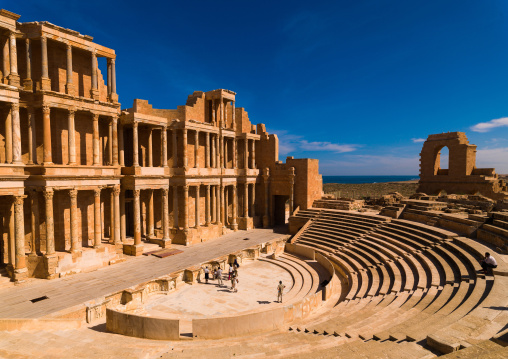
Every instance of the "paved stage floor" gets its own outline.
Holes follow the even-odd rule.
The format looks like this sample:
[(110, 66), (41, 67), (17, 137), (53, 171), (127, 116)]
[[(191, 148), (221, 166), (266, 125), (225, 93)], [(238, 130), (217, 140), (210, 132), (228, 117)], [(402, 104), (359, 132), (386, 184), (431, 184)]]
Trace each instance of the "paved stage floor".
[[(272, 229), (255, 229), (248, 231), (240, 231), (227, 234), (222, 237), (188, 247), (178, 246), (173, 246), (184, 251), (180, 254), (164, 258), (159, 258), (152, 256), (131, 257), (125, 262), (102, 268), (94, 272), (76, 274), (71, 276), (52, 280), (33, 280), (23, 284), (0, 289), (1, 304), (0, 309), (0, 318), (38, 318), (132, 286), (216, 258), (222, 255), (228, 254), (283, 236)], [(48, 299), (33, 303), (29, 300), (47, 295)]]

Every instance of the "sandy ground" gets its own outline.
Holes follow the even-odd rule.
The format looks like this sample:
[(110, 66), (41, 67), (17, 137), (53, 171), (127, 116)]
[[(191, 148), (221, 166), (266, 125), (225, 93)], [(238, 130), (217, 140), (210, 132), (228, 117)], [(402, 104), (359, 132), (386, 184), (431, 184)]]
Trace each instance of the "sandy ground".
[(353, 198), (360, 199), (364, 197), (378, 198), (383, 195), (393, 192), (398, 192), (408, 197), (415, 193), (418, 186), (418, 181), (413, 181), (396, 182), (376, 183), (354, 184), (327, 183), (323, 185), (324, 194), (333, 194), (339, 197)]

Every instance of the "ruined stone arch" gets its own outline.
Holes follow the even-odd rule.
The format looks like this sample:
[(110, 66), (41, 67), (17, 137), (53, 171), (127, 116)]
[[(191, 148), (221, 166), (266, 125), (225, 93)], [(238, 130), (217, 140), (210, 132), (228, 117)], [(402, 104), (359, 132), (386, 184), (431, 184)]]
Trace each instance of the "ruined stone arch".
[[(434, 173), (434, 175), (448, 175), (449, 173), (450, 166), (451, 154), (450, 148), (446, 145), (435, 147)], [(442, 168), (442, 159), (441, 157), (443, 150), (445, 147), (448, 153), (448, 165), (446, 168)]]

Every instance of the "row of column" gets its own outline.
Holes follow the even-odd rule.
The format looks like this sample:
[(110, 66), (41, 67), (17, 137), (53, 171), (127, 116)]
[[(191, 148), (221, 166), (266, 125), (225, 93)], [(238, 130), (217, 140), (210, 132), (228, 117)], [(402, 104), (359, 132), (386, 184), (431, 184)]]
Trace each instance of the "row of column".
[(11, 103), (8, 105), (7, 112), (5, 118), (5, 153), (6, 155), (5, 162), (11, 164), (22, 164), (21, 151), (21, 141), (20, 124), (19, 103)]
[[(221, 137), (217, 134), (205, 132), (205, 168), (226, 168), (229, 160), (228, 151), (228, 142), (226, 137)], [(255, 168), (255, 140), (244, 139), (245, 158), (244, 163), (244, 168)], [(139, 126), (138, 122), (133, 122), (133, 166), (139, 166)], [(162, 167), (167, 167), (167, 126), (161, 127), (161, 157)], [(173, 147), (172, 151), (173, 159), (173, 167), (178, 167), (178, 129), (172, 129), (172, 139)], [(188, 156), (187, 152), (188, 144), (188, 129), (182, 129), (182, 140), (183, 144), (182, 155), (184, 168), (188, 167)], [(194, 130), (194, 168), (199, 168), (199, 139), (200, 131)], [(153, 167), (153, 150), (152, 129), (150, 127), (148, 137), (148, 160), (147, 167)], [(237, 160), (237, 140), (232, 138), (233, 150), (233, 168), (236, 168)]]
[[(123, 165), (123, 155), (119, 157), (119, 141), (118, 120), (118, 116), (111, 116), (109, 123), (108, 158), (112, 166)], [(45, 105), (42, 107), (43, 119), (43, 164), (52, 164), (51, 129), (51, 118), (50, 114), (51, 110), (50, 106)], [(69, 165), (76, 165), (75, 120), (75, 110), (71, 108), (68, 112), (68, 161)], [(100, 148), (99, 125), (99, 114), (92, 112), (93, 120), (93, 166), (103, 165), (100, 162)], [(29, 164), (36, 163), (35, 148), (36, 139), (34, 115), (33, 114), (33, 109), (29, 108), (28, 111), (29, 149)]]
[[(217, 99), (212, 99), (212, 123), (219, 126), (220, 128), (224, 128), (227, 121), (227, 104), (230, 100), (225, 101), (222, 97), (218, 99), (219, 103), (219, 107), (217, 108), (216, 103)], [(232, 124), (231, 128), (236, 131), (235, 101), (231, 101), (232, 107)], [(219, 113), (219, 122), (217, 125), (217, 115), (216, 113), (218, 109)]]

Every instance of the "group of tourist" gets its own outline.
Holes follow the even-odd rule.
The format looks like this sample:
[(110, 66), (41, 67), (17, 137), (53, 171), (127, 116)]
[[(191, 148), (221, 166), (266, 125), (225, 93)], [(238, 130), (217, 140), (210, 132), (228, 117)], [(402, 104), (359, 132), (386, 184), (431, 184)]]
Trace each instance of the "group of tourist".
[[(238, 290), (237, 286), (239, 282), (238, 277), (238, 271), (239, 265), (237, 260), (235, 257), (234, 262), (230, 263), (229, 264), (228, 278), (231, 282), (231, 286), (230, 290), (233, 292), (237, 292)], [(212, 280), (217, 280), (217, 285), (222, 288), (223, 284), (223, 271), (219, 264), (217, 267), (213, 268)], [(205, 283), (208, 284), (210, 277), (210, 270), (208, 266), (206, 266), (203, 268), (205, 279)]]

